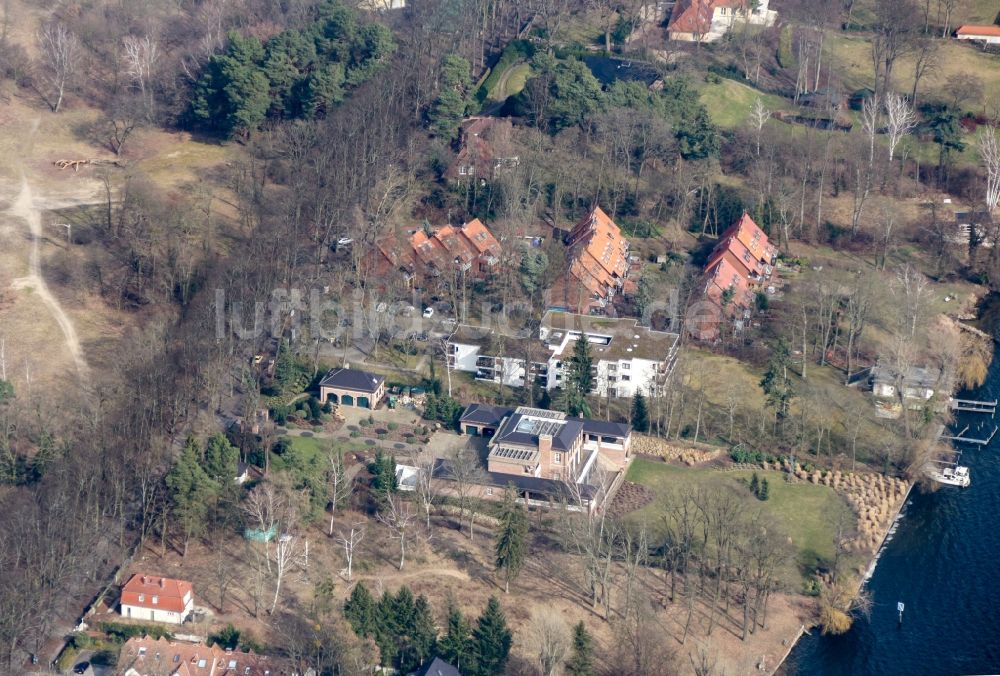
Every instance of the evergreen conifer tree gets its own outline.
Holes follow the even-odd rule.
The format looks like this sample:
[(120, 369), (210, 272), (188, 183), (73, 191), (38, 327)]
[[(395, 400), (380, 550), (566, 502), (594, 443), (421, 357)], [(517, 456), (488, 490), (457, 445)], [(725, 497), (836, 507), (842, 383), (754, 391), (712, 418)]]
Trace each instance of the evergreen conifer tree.
[(565, 673), (569, 676), (592, 676), (594, 672), (593, 667), (593, 655), (592, 640), (582, 620), (574, 627), (572, 643), (572, 651), (570, 657), (565, 666)]
[(363, 582), (359, 582), (352, 591), (350, 596), (344, 605), (344, 615), (354, 631), (360, 637), (372, 637), (376, 630), (375, 607), (375, 600)]
[(645, 433), (649, 431), (649, 421), (647, 404), (645, 398), (640, 390), (636, 390), (632, 403), (632, 413), (631, 411), (632, 426), (636, 431)]
[(410, 634), (410, 640), (412, 659), (412, 666), (408, 667), (401, 665), (401, 669), (406, 672), (417, 668), (435, 654), (437, 641), (437, 634), (432, 609), (426, 597), (421, 594), (415, 601)]
[(756, 472), (754, 472), (751, 479), (749, 486), (750, 492), (755, 496), (759, 496), (759, 492), (760, 488), (759, 478)]
[(761, 482), (757, 496), (761, 501), (765, 501), (769, 499), (769, 483), (765, 477)]
[(509, 585), (511, 580), (516, 578), (522, 568), (527, 552), (528, 521), (523, 509), (517, 502), (517, 495), (512, 485), (506, 489), (500, 520), (500, 527), (497, 533), (495, 549), (495, 565), (498, 572), (503, 570), (505, 582), (505, 592), (509, 592)]
[(182, 555), (186, 555), (189, 540), (203, 533), (207, 527), (208, 512), (211, 499), (218, 487), (202, 466), (201, 448), (193, 436), (189, 438), (177, 462), (167, 475), (166, 482), (171, 495), (172, 507), (172, 514), (184, 531), (184, 549)]
[(456, 667), (460, 672), (470, 674), (474, 673), (475, 665), (475, 657), (471, 624), (461, 611), (451, 602), (448, 611), (446, 632), (438, 642), (437, 653), (440, 657)]
[(571, 415), (590, 415), (590, 409), (587, 398), (593, 386), (594, 379), (591, 370), (593, 363), (589, 342), (585, 336), (581, 335), (577, 340), (574, 346), (573, 354), (568, 361), (568, 376), (566, 380), (564, 404), (565, 411)]
[(472, 673), (482, 676), (492, 676), (503, 673), (509, 654), (512, 643), (512, 633), (508, 627), (505, 615), (497, 598), (492, 595), (482, 615), (478, 618), (476, 627), (473, 633), (474, 648), (476, 659), (476, 668)]

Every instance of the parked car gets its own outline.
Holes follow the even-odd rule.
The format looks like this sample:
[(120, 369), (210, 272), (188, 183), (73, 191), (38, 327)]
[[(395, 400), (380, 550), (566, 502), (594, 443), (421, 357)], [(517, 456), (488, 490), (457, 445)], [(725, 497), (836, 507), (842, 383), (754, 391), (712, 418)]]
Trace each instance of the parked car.
[(423, 318), (428, 319), (432, 317), (433, 317), (435, 311), (433, 307), (428, 307), (426, 308), (425, 308), (422, 314)]
[(338, 248), (346, 246), (353, 244), (353, 239), (346, 237), (342, 237), (337, 240), (337, 246)]
[(79, 663), (74, 666), (73, 671), (74, 674), (85, 674), (90, 666), (89, 662), (84, 661)]

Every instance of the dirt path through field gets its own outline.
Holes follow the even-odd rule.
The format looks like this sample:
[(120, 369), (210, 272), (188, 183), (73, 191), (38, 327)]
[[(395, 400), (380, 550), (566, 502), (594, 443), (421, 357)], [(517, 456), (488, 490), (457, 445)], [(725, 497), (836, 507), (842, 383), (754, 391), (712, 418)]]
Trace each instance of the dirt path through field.
[(74, 360), (80, 378), (85, 381), (89, 375), (89, 367), (83, 355), (82, 348), (73, 324), (49, 289), (41, 272), (40, 255), (40, 240), (42, 236), (41, 214), (35, 203), (32, 189), (27, 177), (22, 177), (21, 191), (7, 213), (24, 220), (28, 224), (32, 239), (29, 260), (29, 275), (13, 281), (13, 288), (30, 287), (44, 303), (61, 329), (68, 349)]

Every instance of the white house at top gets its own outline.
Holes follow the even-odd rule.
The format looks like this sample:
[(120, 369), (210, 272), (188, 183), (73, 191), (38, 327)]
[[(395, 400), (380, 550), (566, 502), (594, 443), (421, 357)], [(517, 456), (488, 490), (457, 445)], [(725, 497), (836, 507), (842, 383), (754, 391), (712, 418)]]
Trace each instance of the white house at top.
[(777, 12), (768, 8), (768, 0), (678, 0), (674, 6), (668, 26), (668, 37), (672, 40), (695, 42), (713, 42), (719, 40), (735, 26), (741, 24), (772, 26), (777, 19)]
[(581, 336), (585, 336), (591, 348), (594, 378), (593, 394), (604, 397), (632, 397), (638, 390), (647, 395), (660, 394), (675, 365), (679, 334), (656, 331), (639, 326), (636, 319), (613, 319), (550, 311), (543, 317), (537, 338), (512, 336), (471, 326), (459, 326), (449, 340), (448, 363), (450, 368), (475, 374), (476, 379), (519, 388), (532, 380), (547, 390), (559, 389), (567, 375), (575, 344)]
[(147, 621), (182, 624), (194, 609), (192, 584), (188, 581), (135, 573), (121, 589), (120, 614), (126, 618)]

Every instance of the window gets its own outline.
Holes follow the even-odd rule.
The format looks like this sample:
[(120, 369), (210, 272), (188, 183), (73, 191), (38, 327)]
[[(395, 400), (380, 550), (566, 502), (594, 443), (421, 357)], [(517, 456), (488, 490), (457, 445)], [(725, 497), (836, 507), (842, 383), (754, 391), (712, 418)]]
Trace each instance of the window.
[(140, 647), (138, 651), (139, 656), (143, 656), (145, 655), (147, 650), (146, 647)]
[(140, 593), (138, 597), (138, 601), (142, 604), (145, 600), (145, 595), (141, 593)]
[(524, 465), (523, 470), (524, 474), (529, 474), (529, 475), (533, 473), (533, 469), (531, 467), (525, 466)]
[(172, 661), (176, 663), (180, 661), (180, 656), (179, 654), (175, 654)]
[(467, 173), (466, 167), (463, 165), (459, 167), (459, 174), (462, 175), (466, 175)]
[(250, 674), (251, 667), (247, 666), (244, 671), (245, 676)]
[(205, 668), (206, 664), (206, 659), (203, 658), (198, 660), (198, 668)]
[(237, 664), (236, 660), (230, 660), (228, 664), (228, 668), (231, 669), (236, 669), (237, 665)]
[(556, 464), (561, 464), (562, 462), (562, 453), (556, 451), (553, 455), (553, 462)]
[(487, 487), (486, 490), (486, 495), (488, 496), (492, 496), (493, 494), (493, 488), (491, 487)]
[(630, 376), (628, 375), (622, 375), (621, 378), (622, 381), (630, 381)]
[(158, 597), (157, 595), (153, 595), (151, 601), (154, 605), (158, 603)]
[(630, 363), (623, 363), (620, 367), (624, 370), (629, 370), (630, 368)]

